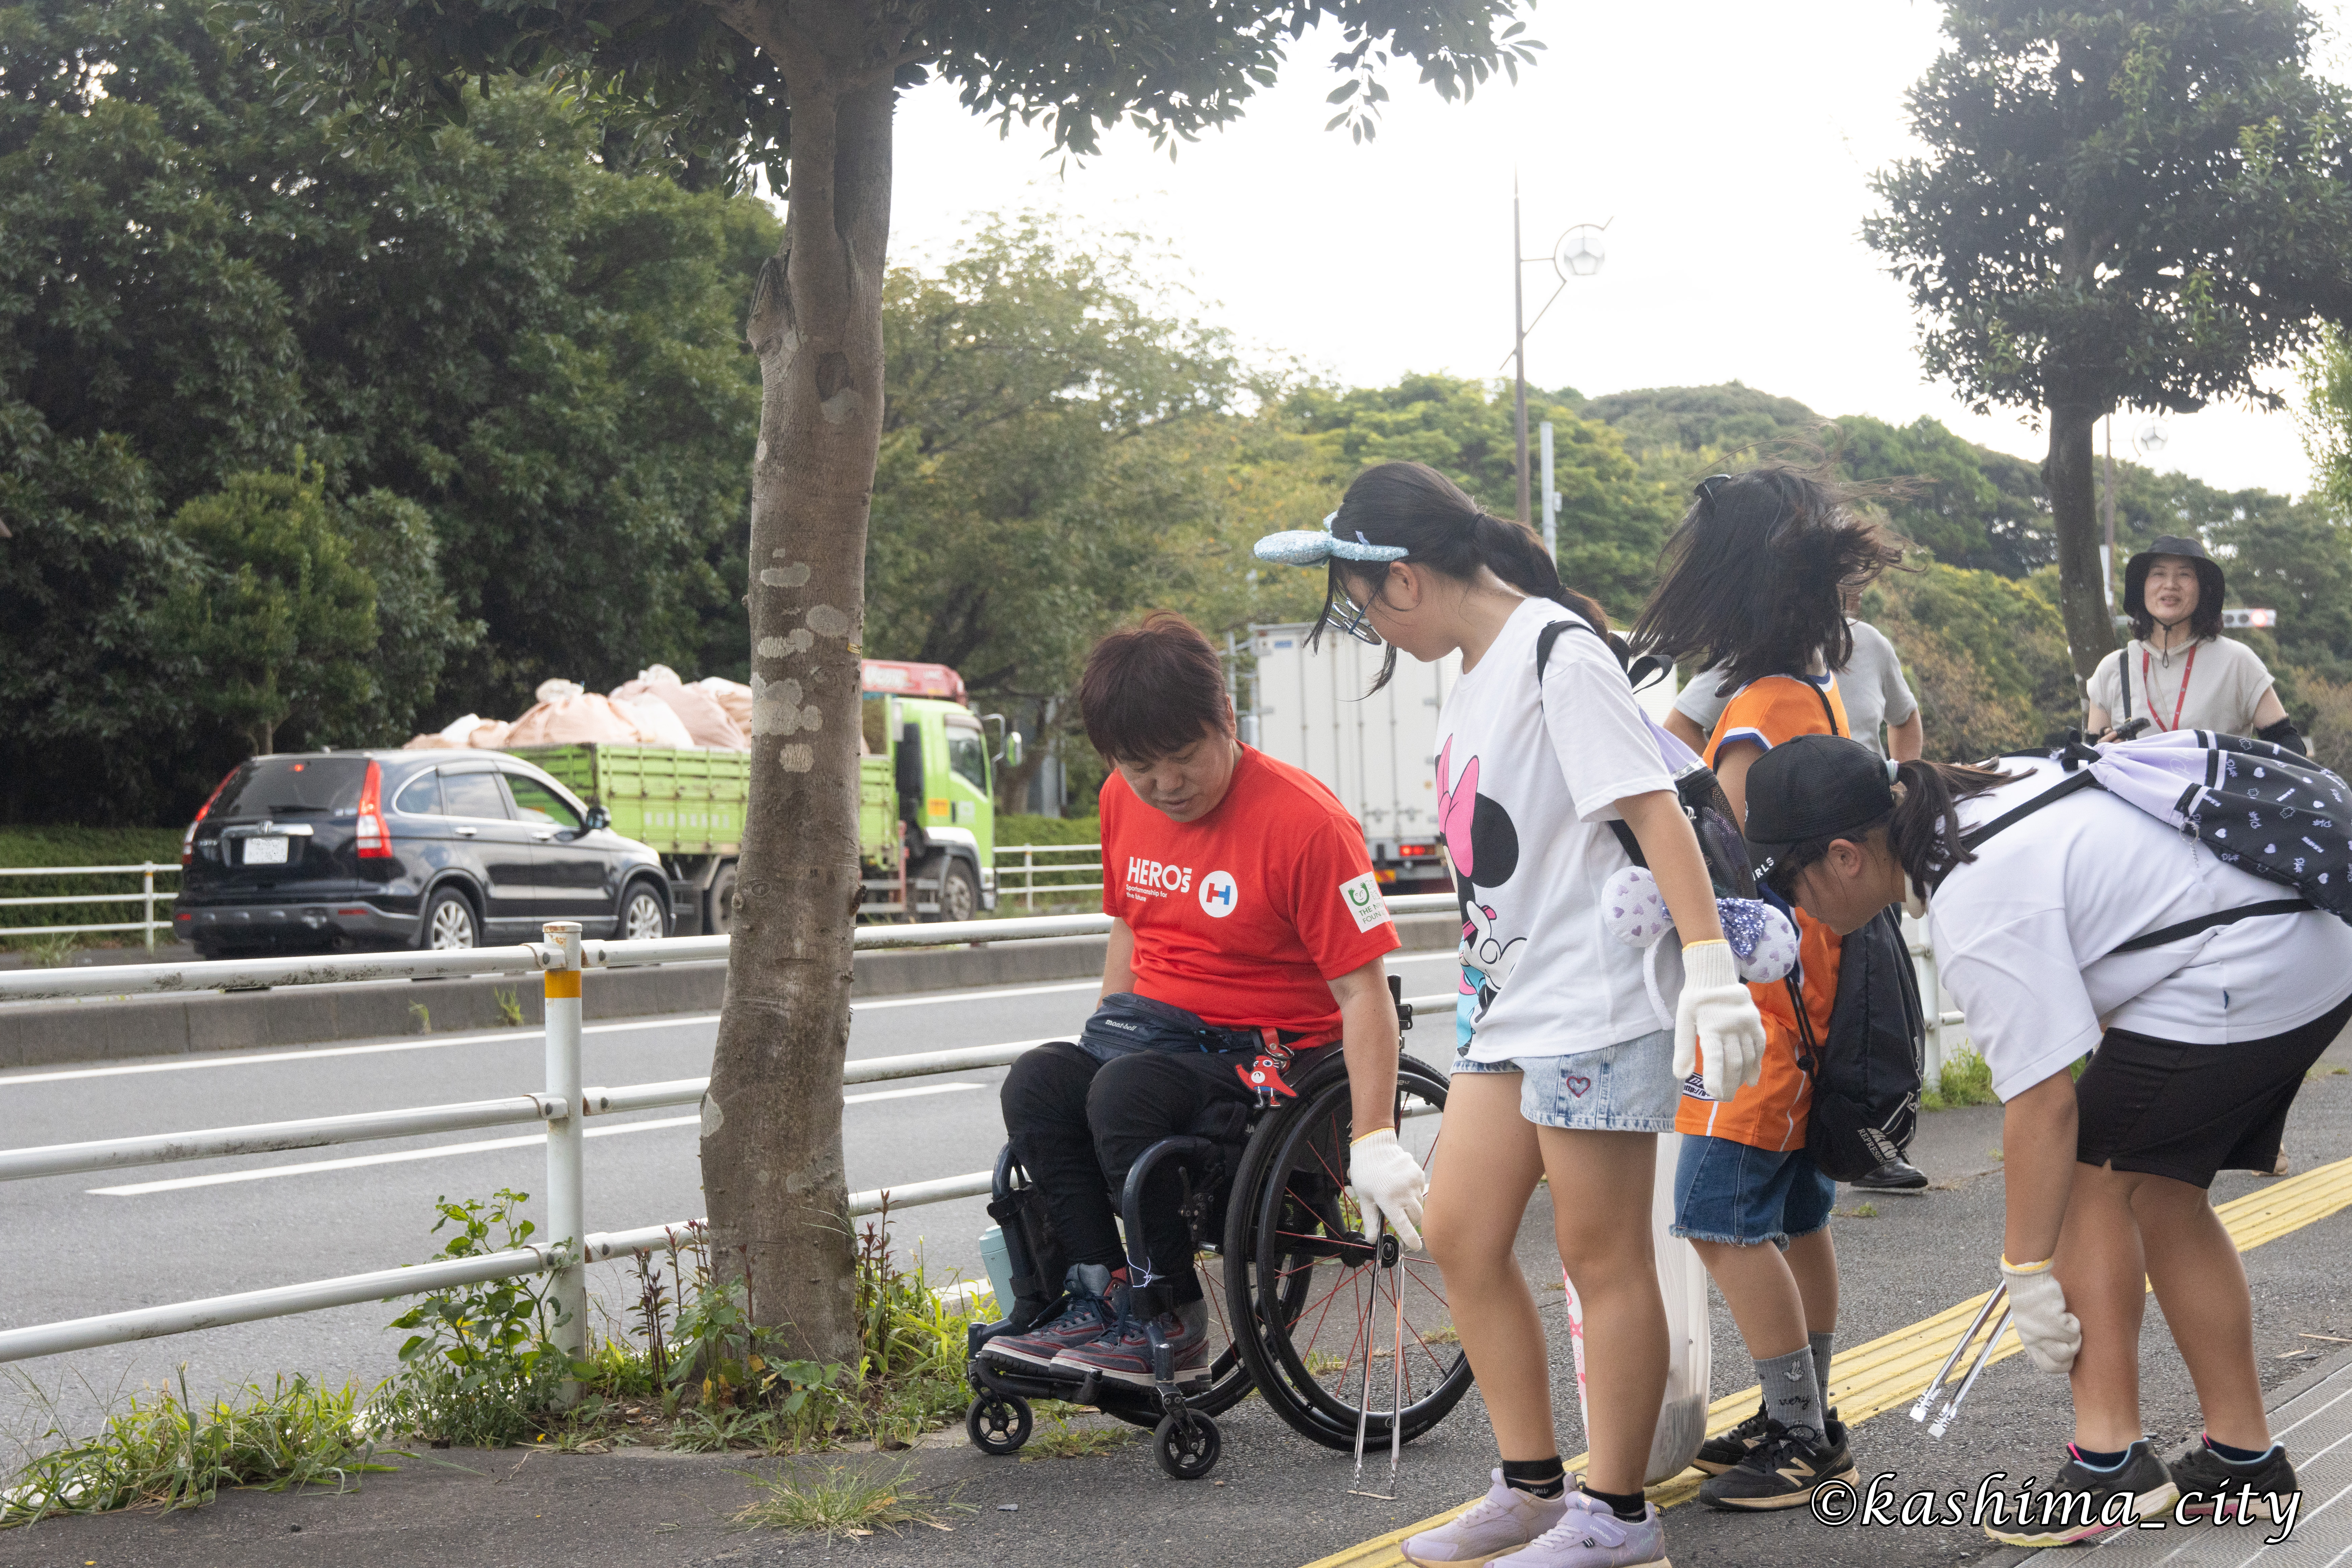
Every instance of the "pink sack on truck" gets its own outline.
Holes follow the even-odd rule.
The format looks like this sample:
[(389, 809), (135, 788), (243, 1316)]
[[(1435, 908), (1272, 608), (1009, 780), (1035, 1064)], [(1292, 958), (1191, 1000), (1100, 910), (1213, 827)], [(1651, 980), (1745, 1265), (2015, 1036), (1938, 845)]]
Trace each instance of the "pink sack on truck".
[(717, 697), (703, 683), (685, 684), (667, 666), (656, 665), (643, 670), (637, 678), (614, 689), (614, 700), (632, 703), (650, 699), (664, 704), (681, 723), (688, 739), (678, 744), (712, 749), (749, 751), (748, 730), (738, 724)]
[(602, 694), (586, 692), (577, 682), (550, 679), (537, 688), (538, 703), (514, 722), (503, 742), (504, 748), (575, 744), (647, 745), (645, 730), (630, 711)]

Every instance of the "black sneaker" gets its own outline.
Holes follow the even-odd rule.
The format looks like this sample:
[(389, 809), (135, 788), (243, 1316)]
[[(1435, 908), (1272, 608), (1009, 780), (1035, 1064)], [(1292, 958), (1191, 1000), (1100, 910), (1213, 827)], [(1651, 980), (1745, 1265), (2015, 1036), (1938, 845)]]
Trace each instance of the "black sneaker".
[(1053, 1367), (1055, 1358), (1064, 1351), (1093, 1342), (1111, 1328), (1117, 1317), (1107, 1296), (1115, 1277), (1104, 1265), (1073, 1265), (1066, 1276), (1064, 1305), (1060, 1312), (1017, 1335), (1002, 1335), (986, 1342), (980, 1356), (1013, 1373), (1037, 1375)]
[(1805, 1506), (1822, 1484), (1833, 1479), (1851, 1479), (1856, 1471), (1842, 1442), (1834, 1446), (1810, 1426), (1783, 1427), (1771, 1424), (1769, 1437), (1737, 1466), (1707, 1479), (1699, 1489), (1698, 1500), (1710, 1508), (1729, 1511), (1766, 1511)]
[[(2112, 1470), (2093, 1469), (2081, 1463), (2074, 1445), (2068, 1445), (2070, 1457), (2045, 1490), (2034, 1492), (2037, 1516), (2003, 1524), (1987, 1522), (1985, 1530), (1994, 1541), (2016, 1547), (2055, 1547), (2095, 1538), (2116, 1529), (2129, 1529), (2137, 1519), (2168, 1514), (2179, 1494), (2171, 1475), (2144, 1440), (2132, 1442), (2122, 1465)], [(2127, 1509), (2112, 1509), (2109, 1504), (2119, 1496), (2132, 1500)]]
[(2217, 1517), (2221, 1522), (2243, 1522), (2247, 1520), (2270, 1520), (2276, 1517), (2275, 1504), (2298, 1489), (2298, 1480), (2283, 1444), (2275, 1444), (2256, 1460), (2243, 1464), (2226, 1460), (2200, 1441), (2186, 1455), (2167, 1466), (2179, 1494), (2179, 1513), (2193, 1518)]
[(1930, 1184), (1927, 1174), (1897, 1157), (1847, 1184), (1853, 1188), (1870, 1191), (1917, 1191), (1926, 1189)]
[[(1153, 1353), (1143, 1322), (1129, 1315), (1123, 1315), (1092, 1342), (1064, 1349), (1052, 1365), (1059, 1376), (1083, 1376), (1091, 1371), (1107, 1379), (1148, 1386), (1156, 1382)], [(1160, 1314), (1153, 1321), (1172, 1352), (1171, 1378), (1180, 1384), (1204, 1376), (1209, 1361), (1205, 1305), (1197, 1301)]]
[(1769, 1438), (1771, 1426), (1766, 1406), (1760, 1399), (1759, 1407), (1753, 1415), (1727, 1432), (1706, 1440), (1698, 1450), (1693, 1462), (1696, 1468), (1710, 1476), (1720, 1475), (1737, 1466)]

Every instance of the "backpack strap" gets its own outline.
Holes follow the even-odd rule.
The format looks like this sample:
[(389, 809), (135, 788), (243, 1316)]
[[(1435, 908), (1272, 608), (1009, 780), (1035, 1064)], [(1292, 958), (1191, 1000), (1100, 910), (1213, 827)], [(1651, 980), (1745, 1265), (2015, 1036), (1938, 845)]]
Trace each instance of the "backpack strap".
[(2266, 900), (2189, 920), (2157, 930), (2130, 940), (2111, 950), (2112, 953), (2133, 952), (2159, 946), (2214, 929), (2256, 917), (2299, 912), (2318, 908), (2307, 900), (2299, 898)]
[[(1562, 633), (1581, 629), (1600, 638), (1605, 647), (1615, 652), (1598, 628), (1580, 615), (1571, 614), (1570, 617), (1546, 625), (1538, 634), (1536, 653), (1537, 679), (1539, 688), (1552, 650)], [(1621, 819), (1610, 820), (1607, 825), (1633, 866), (1646, 868), (1647, 862), (1632, 828)], [(1670, 663), (1646, 654), (1628, 670), (1629, 683), (1637, 689), (1655, 675), (1654, 665), (1658, 668), (1671, 668)]]
[(2119, 674), (2121, 681), (2122, 709), (2121, 718), (2126, 721), (2131, 718), (2131, 688), (2128, 659), (2129, 647), (2128, 642), (2117, 654)]

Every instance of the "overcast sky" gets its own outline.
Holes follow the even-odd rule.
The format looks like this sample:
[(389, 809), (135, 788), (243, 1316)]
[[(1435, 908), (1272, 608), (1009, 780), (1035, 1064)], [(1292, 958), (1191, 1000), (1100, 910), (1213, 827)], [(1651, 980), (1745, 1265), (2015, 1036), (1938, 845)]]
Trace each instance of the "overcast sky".
[[(1971, 439), (2039, 461), (2046, 444), (2025, 413), (1971, 414), (1920, 371), (1907, 300), (1860, 238), (1870, 173), (1916, 150), (1904, 125), (1904, 94), (1937, 52), (1942, 5), (1914, 0), (1675, 0), (1638, 6), (1555, 1), (1532, 12), (1532, 33), (1549, 46), (1539, 66), (1465, 104), (1445, 102), (1399, 69), (1375, 143), (1324, 131), (1334, 37), (1310, 36), (1240, 122), (1167, 158), (1132, 132), (1110, 137), (1105, 153), (1066, 170), (1040, 131), (1003, 139), (935, 85), (901, 100), (893, 258), (940, 258), (978, 212), (1039, 205), (1087, 228), (1136, 228), (1162, 239), (1182, 258), (1213, 316), (1255, 347), (1355, 384), (1384, 384), (1412, 369), (1491, 377), (1511, 347), (1511, 195), (1515, 163), (1524, 199), (1524, 254), (1542, 257), (1569, 225), (1611, 222), (1602, 273), (1571, 281), (1528, 342), (1529, 383), (1599, 392), (1735, 380), (1805, 402), (1822, 414), (1866, 413), (1900, 423), (1932, 415)], [(2164, 422), (2168, 443), (2157, 462), (2221, 485), (2305, 492), (2309, 474), (2293, 416), (2226, 405)], [(1548, 260), (1524, 269), (1530, 320), (1558, 283)], [(2146, 417), (2118, 417), (2118, 457)], [(2314, 7), (2340, 24), (2341, 0)]]

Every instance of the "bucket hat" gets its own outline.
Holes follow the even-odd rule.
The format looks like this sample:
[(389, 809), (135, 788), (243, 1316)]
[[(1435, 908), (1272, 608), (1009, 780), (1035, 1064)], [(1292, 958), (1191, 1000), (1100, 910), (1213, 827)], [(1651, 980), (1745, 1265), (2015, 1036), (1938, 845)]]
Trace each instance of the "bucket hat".
[(2131, 556), (2126, 563), (2124, 605), (2125, 614), (2136, 617), (2147, 616), (2144, 600), (2146, 579), (2156, 558), (2174, 555), (2193, 563), (2200, 587), (2200, 605), (2219, 609), (2224, 602), (2225, 578), (2221, 565), (2212, 560), (2200, 542), (2192, 538), (2165, 535), (2157, 537), (2147, 548)]

